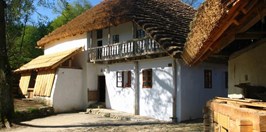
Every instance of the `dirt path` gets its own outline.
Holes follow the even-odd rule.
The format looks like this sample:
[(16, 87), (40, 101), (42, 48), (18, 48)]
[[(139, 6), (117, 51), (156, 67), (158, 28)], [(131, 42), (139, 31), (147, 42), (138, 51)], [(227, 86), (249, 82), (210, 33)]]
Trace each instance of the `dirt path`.
[(202, 131), (202, 123), (191, 123), (175, 124), (153, 123), (142, 123), (131, 121), (124, 121), (118, 120), (111, 118), (103, 117), (99, 115), (79, 113), (69, 113), (67, 114), (60, 114), (44, 118), (36, 119), (29, 121), (22, 122), (15, 128), (3, 130), (5, 132), (41, 132), (60, 131), (58, 132), (68, 131), (70, 132), (75, 131), (79, 132), (86, 131), (98, 131), (102, 132), (111, 131), (127, 131), (131, 132), (138, 131), (182, 131), (186, 132), (191, 131)]

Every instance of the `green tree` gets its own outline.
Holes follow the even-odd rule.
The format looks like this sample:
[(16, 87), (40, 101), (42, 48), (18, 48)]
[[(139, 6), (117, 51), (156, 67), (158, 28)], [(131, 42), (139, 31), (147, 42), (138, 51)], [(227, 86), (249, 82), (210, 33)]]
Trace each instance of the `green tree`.
[(45, 35), (49, 32), (62, 25), (66, 23), (83, 12), (87, 9), (91, 7), (88, 1), (84, 0), (79, 1), (77, 0), (72, 4), (70, 4), (65, 0), (56, 0), (61, 3), (60, 8), (55, 6), (54, 1), (50, 2), (46, 0), (39, 0), (38, 5), (47, 6), (47, 8), (53, 8), (54, 10), (61, 9), (60, 16), (55, 20), (47, 24), (39, 23), (36, 25), (29, 24), (30, 17), (36, 10), (36, 5), (33, 6), (34, 0), (0, 0), (0, 64), (0, 113), (2, 124), (4, 127), (6, 118), (8, 122), (11, 126), (11, 121), (13, 110), (14, 112), (12, 93), (12, 76), (11, 69), (15, 69), (31, 60), (32, 59), (42, 54), (42, 50), (35, 48), (37, 41), (41, 39)]
[(12, 90), (9, 84), (11, 84), (11, 71), (9, 65), (7, 53), (6, 39), (5, 12), (6, 4), (4, 0), (0, 0), (0, 43), (0, 107), (1, 123), (4, 128), (5, 126), (5, 121), (7, 118), (8, 124), (12, 125), (11, 124), (11, 120), (13, 111), (13, 102), (11, 92)]
[(24, 27), (25, 28), (23, 40), (23, 45), (21, 48), (21, 40), (20, 36), (15, 39), (12, 49), (11, 47), (8, 53), (10, 65), (11, 65), (12, 69), (15, 69), (35, 58), (40, 55), (44, 53), (43, 52), (41, 49), (37, 49), (36, 46), (36, 42), (44, 36), (46, 32), (48, 31), (44, 29), (48, 28), (44, 25), (38, 26), (39, 27), (28, 25)]
[(60, 13), (60, 17), (59, 15), (54, 21), (52, 21), (50, 25), (52, 30), (53, 30), (65, 24), (88, 9), (91, 8), (91, 4), (86, 0), (77, 0), (70, 4), (66, 1), (64, 0), (58, 1), (59, 4), (58, 5), (53, 7), (54, 12)]

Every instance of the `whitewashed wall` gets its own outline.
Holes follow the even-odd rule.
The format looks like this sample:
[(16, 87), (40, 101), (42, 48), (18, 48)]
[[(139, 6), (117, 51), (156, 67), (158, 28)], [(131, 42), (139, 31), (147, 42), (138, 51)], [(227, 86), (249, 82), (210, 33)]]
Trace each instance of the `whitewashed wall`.
[[(180, 64), (182, 65), (181, 70), (181, 110), (179, 114), (179, 120), (187, 120), (197, 118), (202, 118), (202, 110), (208, 100), (212, 99), (216, 96), (220, 96), (225, 97), (227, 96), (227, 89), (225, 83), (225, 73), (227, 70), (227, 66), (225, 65), (206, 63), (204, 63), (194, 67), (189, 67), (184, 64)], [(210, 70), (212, 70), (212, 87), (213, 88), (209, 89), (204, 88), (204, 71), (205, 69)]]
[[(111, 38), (110, 41), (112, 44), (112, 36), (115, 35), (119, 35), (119, 41), (121, 42), (125, 41), (130, 40), (133, 38), (132, 27), (133, 27), (133, 23), (131, 22), (126, 22), (128, 23), (121, 24), (117, 26), (114, 26), (110, 28), (110, 38)], [(103, 40), (103, 45), (107, 45), (108, 43), (108, 34), (109, 30), (108, 28), (104, 28), (106, 29), (103, 29), (103, 35), (102, 42)], [(96, 31), (92, 31), (92, 47), (96, 47), (97, 46)]]
[(262, 86), (266, 87), (266, 58), (265, 60), (266, 52), (266, 42), (262, 42), (255, 47), (250, 47), (241, 51), (236, 53), (230, 57), (229, 62), (229, 94), (243, 94), (241, 89), (234, 86), (235, 85), (242, 83), (250, 83), (251, 85), (258, 86)]
[(82, 70), (78, 69), (73, 69), (59, 68), (56, 74), (55, 80), (51, 96), (53, 102), (52, 102), (55, 112), (64, 112), (68, 111), (79, 110), (84, 109), (83, 97), (81, 96), (83, 92), (82, 83)]
[[(173, 102), (172, 97), (173, 88), (172, 83), (172, 68), (167, 66), (171, 61), (170, 57), (163, 57), (165, 58), (153, 59), (148, 59), (139, 61), (139, 72), (140, 78), (139, 82), (140, 92), (140, 115), (152, 117), (157, 119), (166, 120), (170, 120), (170, 117), (172, 117), (172, 106)], [(105, 66), (106, 68), (107, 66), (105, 74), (107, 90), (106, 103), (107, 108), (113, 109), (130, 113), (134, 113), (134, 108), (135, 90), (134, 86), (135, 82), (134, 80), (135, 76), (134, 71), (134, 65), (133, 61), (128, 63), (122, 63)], [(116, 87), (116, 71), (128, 71), (130, 70), (131, 72), (132, 79), (130, 88), (120, 88)], [(142, 88), (142, 70), (146, 69), (150, 69), (151, 67), (153, 71), (153, 88)]]
[[(132, 63), (121, 63), (119, 64), (108, 65), (105, 73), (106, 81), (106, 107), (108, 108), (126, 112), (130, 113), (134, 113), (134, 101), (135, 97), (134, 92), (135, 94), (134, 83), (134, 77), (135, 77), (133, 69), (134, 69), (134, 64)], [(118, 71), (131, 71), (132, 78), (131, 87), (126, 88), (122, 88), (116, 87), (116, 72)]]
[(68, 38), (62, 39), (61, 39), (57, 41), (52, 42), (46, 45), (45, 44), (44, 50), (44, 54), (48, 54), (55, 53), (71, 49), (81, 47), (85, 47), (83, 48), (87, 49), (87, 33), (82, 34), (78, 35)]
[[(172, 67), (169, 67), (168, 64), (172, 63), (172, 59), (169, 57), (163, 57), (165, 58), (151, 59), (143, 60), (139, 62), (140, 76), (140, 115), (149, 116), (157, 119), (170, 121), (172, 116), (173, 104), (173, 74)], [(142, 82), (143, 78), (142, 74), (142, 70), (148, 69), (152, 68), (152, 88), (142, 88)]]

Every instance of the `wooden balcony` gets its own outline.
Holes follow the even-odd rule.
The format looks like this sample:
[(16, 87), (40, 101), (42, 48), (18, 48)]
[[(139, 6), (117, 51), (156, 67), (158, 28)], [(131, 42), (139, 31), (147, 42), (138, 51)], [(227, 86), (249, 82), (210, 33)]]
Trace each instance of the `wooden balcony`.
[(159, 46), (155, 41), (149, 38), (144, 38), (140, 39), (135, 39), (124, 42), (98, 47), (93, 48), (89, 49), (89, 61), (95, 63), (101, 63), (105, 62), (110, 63), (110, 62), (128, 60), (140, 59), (150, 57), (148, 58), (154, 57), (159, 55), (162, 56), (166, 55), (165, 53)]

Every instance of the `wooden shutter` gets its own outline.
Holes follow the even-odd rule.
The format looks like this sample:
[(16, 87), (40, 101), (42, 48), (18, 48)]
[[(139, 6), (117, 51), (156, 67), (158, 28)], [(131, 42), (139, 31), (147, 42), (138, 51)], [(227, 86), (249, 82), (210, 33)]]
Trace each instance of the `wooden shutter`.
[(30, 80), (31, 74), (32, 73), (23, 73), (21, 76), (19, 86), (23, 95), (27, 95), (27, 92)]
[(35, 86), (34, 89), (34, 96), (42, 96), (49, 97), (51, 94), (53, 84), (55, 75), (55, 72), (53, 71), (42, 71), (38, 73)]

